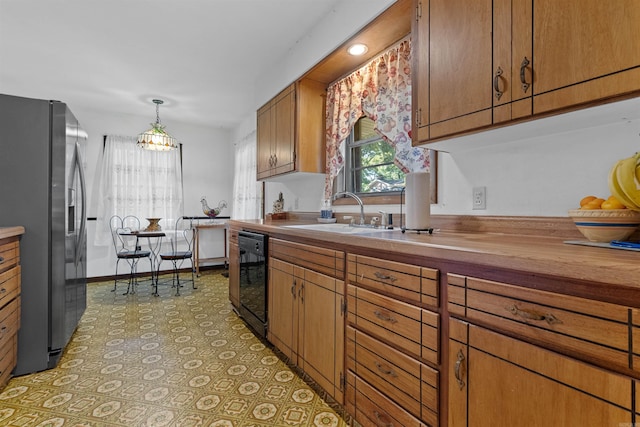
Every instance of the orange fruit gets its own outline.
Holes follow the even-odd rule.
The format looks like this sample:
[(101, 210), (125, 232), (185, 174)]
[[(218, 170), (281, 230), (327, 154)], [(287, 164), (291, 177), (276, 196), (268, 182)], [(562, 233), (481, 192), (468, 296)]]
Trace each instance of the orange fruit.
[(605, 201), (601, 204), (601, 208), (606, 210), (613, 209), (624, 209), (627, 207), (621, 203), (616, 197), (612, 195)]
[(588, 203), (596, 199), (598, 197), (591, 195), (585, 197), (580, 200), (580, 207), (582, 207)]
[(587, 203), (580, 208), (580, 209), (584, 210), (588, 210), (601, 209), (601, 206), (604, 201), (605, 203), (605, 200), (601, 198), (596, 198)]

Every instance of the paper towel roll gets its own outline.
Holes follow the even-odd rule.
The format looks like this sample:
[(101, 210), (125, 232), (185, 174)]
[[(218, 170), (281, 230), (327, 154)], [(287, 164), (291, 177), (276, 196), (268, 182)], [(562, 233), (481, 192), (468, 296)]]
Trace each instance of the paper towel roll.
[(413, 172), (405, 175), (406, 221), (406, 229), (415, 230), (424, 230), (430, 228), (430, 172)]

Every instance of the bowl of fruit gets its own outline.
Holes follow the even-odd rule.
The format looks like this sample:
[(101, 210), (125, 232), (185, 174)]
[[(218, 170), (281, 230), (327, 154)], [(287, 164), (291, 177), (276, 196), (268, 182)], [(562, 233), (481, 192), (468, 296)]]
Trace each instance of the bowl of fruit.
[(580, 202), (581, 208), (569, 210), (569, 215), (573, 220), (577, 228), (589, 241), (596, 242), (610, 242), (616, 240), (626, 240), (635, 232), (640, 224), (640, 210), (630, 209), (612, 195), (607, 200), (593, 196), (588, 196), (583, 198)]

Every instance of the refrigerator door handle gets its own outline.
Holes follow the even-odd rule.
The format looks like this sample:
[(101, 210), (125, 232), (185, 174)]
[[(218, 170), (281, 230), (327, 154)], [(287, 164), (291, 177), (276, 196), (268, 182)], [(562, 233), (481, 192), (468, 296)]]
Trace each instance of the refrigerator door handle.
[(76, 156), (75, 154), (76, 165), (79, 175), (81, 191), (81, 214), (80, 231), (78, 234), (78, 239), (76, 242), (76, 248), (75, 252), (76, 256), (75, 262), (76, 266), (79, 263), (81, 254), (81, 245), (85, 238), (86, 230), (86, 194), (85, 177), (83, 167), (83, 163), (81, 157), (80, 146), (78, 142), (75, 145)]

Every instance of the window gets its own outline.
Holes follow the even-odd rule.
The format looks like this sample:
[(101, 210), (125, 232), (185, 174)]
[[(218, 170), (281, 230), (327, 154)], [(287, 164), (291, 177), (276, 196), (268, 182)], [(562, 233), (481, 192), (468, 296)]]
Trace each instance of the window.
[(371, 119), (365, 116), (357, 121), (351, 134), (347, 140), (345, 176), (346, 189), (352, 192), (362, 194), (400, 192), (404, 186), (404, 173), (394, 163), (395, 149), (388, 143), (374, 130), (375, 124)]
[(166, 228), (175, 223), (176, 218), (182, 214), (183, 206), (181, 148), (166, 152), (143, 150), (136, 146), (136, 137), (106, 135), (99, 176), (98, 207), (98, 220), (95, 243), (99, 245), (110, 244), (109, 220), (114, 215), (124, 216), (135, 215), (145, 224), (144, 218), (161, 218), (161, 225)]

